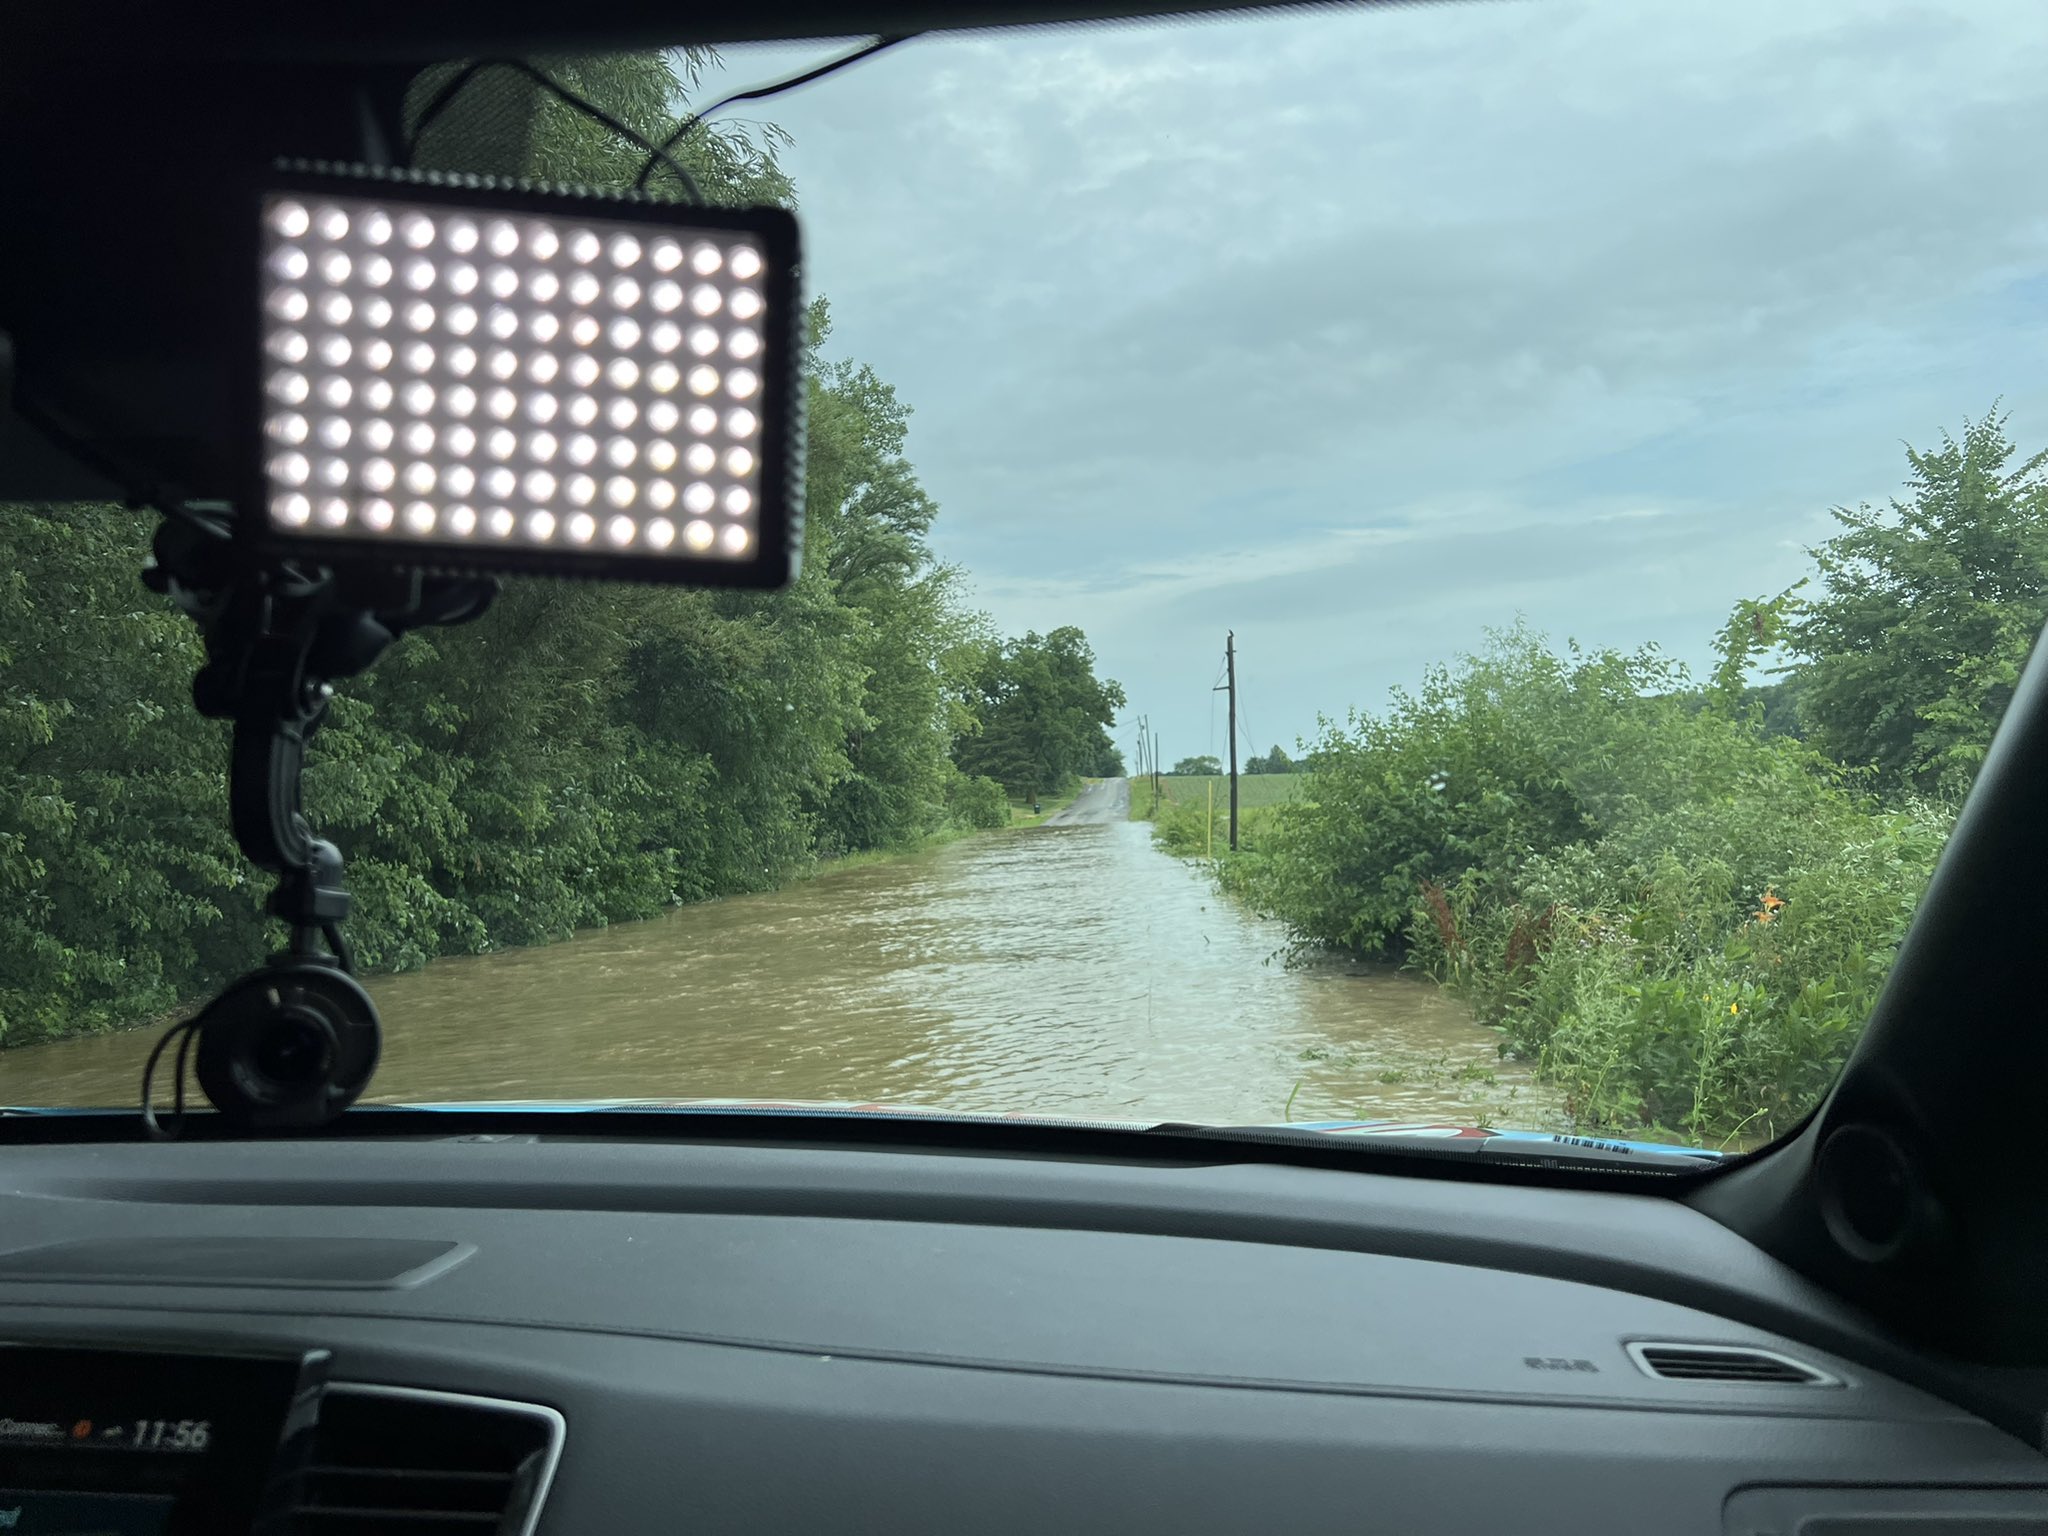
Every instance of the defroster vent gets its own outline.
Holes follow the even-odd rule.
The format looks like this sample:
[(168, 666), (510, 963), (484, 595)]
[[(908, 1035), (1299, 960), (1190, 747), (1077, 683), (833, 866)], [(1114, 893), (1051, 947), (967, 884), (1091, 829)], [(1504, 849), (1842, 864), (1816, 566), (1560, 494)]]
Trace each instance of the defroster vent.
[(565, 1424), (557, 1411), (540, 1406), (422, 1390), (336, 1384), (324, 1394), (309, 1457), (291, 1479), (288, 1528), (307, 1536), (523, 1536), (534, 1526), (561, 1450)]
[(1682, 1343), (1631, 1342), (1626, 1349), (1646, 1375), (1668, 1380), (1729, 1384), (1809, 1386), (1841, 1386), (1839, 1379), (1786, 1355), (1756, 1347)]

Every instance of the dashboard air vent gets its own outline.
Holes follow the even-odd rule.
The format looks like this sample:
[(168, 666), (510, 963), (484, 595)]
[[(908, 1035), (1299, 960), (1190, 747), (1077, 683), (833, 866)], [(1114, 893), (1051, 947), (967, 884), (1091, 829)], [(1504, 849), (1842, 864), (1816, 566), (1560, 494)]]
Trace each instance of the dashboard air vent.
[(288, 1528), (308, 1536), (450, 1536), (471, 1531), (481, 1536), (523, 1536), (535, 1523), (561, 1448), (564, 1421), (554, 1410), (533, 1405), (418, 1390), (337, 1384), (323, 1396), (310, 1455), (292, 1479)]
[(1647, 1375), (1668, 1380), (1730, 1384), (1828, 1386), (1841, 1386), (1839, 1379), (1786, 1355), (1754, 1347), (1679, 1343), (1634, 1342), (1626, 1346), (1630, 1355)]

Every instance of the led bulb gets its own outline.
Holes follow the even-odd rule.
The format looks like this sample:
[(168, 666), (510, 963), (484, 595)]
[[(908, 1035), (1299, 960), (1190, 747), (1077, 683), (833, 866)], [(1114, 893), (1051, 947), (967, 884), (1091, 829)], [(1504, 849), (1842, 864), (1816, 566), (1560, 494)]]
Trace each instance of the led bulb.
[(428, 184), (396, 171), (374, 179), (322, 172), (319, 191), (267, 193), (261, 205), (255, 288), (261, 361), (256, 504), (285, 543), (411, 546), (411, 564), (434, 564), (420, 550), (463, 551), (450, 567), (571, 569), (599, 553), (620, 570), (665, 565), (677, 573), (715, 563), (781, 580), (792, 470), (763, 450), (768, 433), (795, 404), (796, 378), (762, 359), (786, 356), (802, 312), (782, 313), (796, 254), (778, 210), (715, 214), (720, 230), (692, 230), (689, 206), (574, 201), (541, 189), (495, 191), (483, 183)]

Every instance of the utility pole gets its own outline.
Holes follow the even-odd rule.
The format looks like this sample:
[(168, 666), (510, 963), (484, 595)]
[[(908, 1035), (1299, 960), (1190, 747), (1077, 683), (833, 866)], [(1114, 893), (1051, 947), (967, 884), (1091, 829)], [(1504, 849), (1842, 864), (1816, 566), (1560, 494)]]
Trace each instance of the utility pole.
[(1229, 816), (1228, 839), (1231, 850), (1236, 851), (1238, 847), (1238, 812), (1239, 808), (1237, 738), (1237, 696), (1234, 659), (1234, 632), (1226, 632), (1226, 683), (1223, 688), (1211, 691), (1228, 691), (1229, 773)]

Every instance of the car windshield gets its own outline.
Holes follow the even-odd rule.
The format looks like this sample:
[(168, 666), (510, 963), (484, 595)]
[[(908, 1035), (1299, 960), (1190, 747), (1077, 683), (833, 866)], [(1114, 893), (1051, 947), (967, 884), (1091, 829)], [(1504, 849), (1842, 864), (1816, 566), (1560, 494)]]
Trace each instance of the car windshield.
[[(482, 620), (414, 634), (336, 693), (308, 758), (308, 816), (347, 856), (355, 956), (387, 1031), (373, 1102), (774, 1100), (1154, 1122), (1501, 1127), (1740, 1150), (1782, 1135), (1817, 1102), (1852, 1049), (2048, 607), (2048, 228), (2029, 194), (2048, 129), (2048, 35), (2036, 0), (1947, 8), (1853, 0), (1787, 5), (1559, 3), (1364, 8), (906, 39), (805, 88), (715, 112), (674, 151), (713, 202), (791, 204), (803, 223), (809, 312), (806, 562), (793, 588), (769, 595), (515, 580)], [(0, 508), (0, 1105), (132, 1105), (155, 1038), (279, 942), (226, 818), (225, 727), (191, 708), (196, 629), (138, 582), (155, 517), (69, 503)], [(832, 57), (828, 42), (543, 61), (557, 79), (657, 139), (684, 111)], [(559, 100), (540, 95), (516, 168), (550, 180), (629, 186), (643, 155)], [(461, 94), (418, 137), (421, 166), (494, 170)]]

